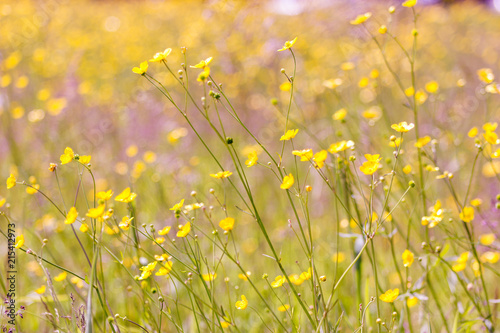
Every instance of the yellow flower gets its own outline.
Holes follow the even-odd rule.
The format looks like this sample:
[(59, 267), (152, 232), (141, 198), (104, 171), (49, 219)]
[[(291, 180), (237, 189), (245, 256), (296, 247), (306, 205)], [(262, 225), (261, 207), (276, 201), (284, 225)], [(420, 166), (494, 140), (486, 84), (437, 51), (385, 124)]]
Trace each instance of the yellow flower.
[(66, 224), (71, 224), (75, 222), (78, 215), (78, 213), (75, 207), (71, 207), (66, 216), (65, 223)]
[(290, 91), (292, 86), (290, 82), (287, 81), (287, 82), (282, 83), (279, 87), (279, 89), (282, 91), (286, 91), (284, 92)]
[(431, 141), (431, 137), (430, 136), (427, 136), (419, 138), (415, 144), (415, 147), (419, 148), (423, 148), (426, 145)]
[(208, 59), (202, 60), (197, 64), (193, 66), (189, 66), (192, 68), (196, 68), (205, 69), (205, 67), (207, 67), (213, 59), (214, 58), (210, 57)]
[(345, 151), (345, 150), (354, 146), (354, 142), (350, 140), (348, 141), (343, 140), (343, 141), (332, 143), (328, 149), (329, 152), (333, 154), (337, 153), (341, 151)]
[(437, 200), (435, 205), (431, 208), (431, 215), (422, 217), (421, 222), (422, 225), (424, 226), (428, 225), (429, 229), (434, 227), (442, 221), (444, 212), (442, 208), (441, 207), (441, 201)]
[(333, 262), (341, 263), (341, 262), (345, 261), (346, 257), (344, 252), (337, 252), (339, 253), (334, 253), (331, 258)]
[(60, 282), (66, 279), (67, 275), (67, 272), (64, 271), (62, 272), (56, 276), (55, 275), (54, 279), (56, 282)]
[(91, 157), (90, 155), (81, 155), (83, 156), (79, 156), (78, 161), (83, 164), (87, 164), (90, 163)]
[(219, 225), (223, 230), (228, 231), (232, 230), (234, 226), (234, 222), (235, 222), (234, 218), (231, 217), (227, 217), (219, 222)]
[(171, 229), (171, 227), (169, 226), (167, 226), (162, 229), (158, 231), (159, 236), (160, 235), (164, 235), (168, 234)]
[(228, 171), (221, 171), (215, 174), (210, 174), (211, 177), (218, 179), (222, 179), (227, 178), (232, 175), (232, 172)]
[(439, 89), (439, 84), (435, 81), (431, 81), (427, 83), (426, 82), (425, 89), (430, 93), (436, 93)]
[(295, 285), (301, 285), (304, 281), (305, 280), (301, 279), (299, 274), (292, 274), (288, 276), (292, 284), (293, 283)]
[(238, 273), (238, 278), (243, 279), (241, 280), (247, 281), (249, 276), (252, 274), (250, 273), (252, 272), (248, 271), (244, 274), (240, 273), (239, 275)]
[(475, 137), (476, 135), (477, 137), (478, 131), (477, 127), (474, 127), (470, 129), (467, 135), (471, 138)]
[(271, 281), (271, 285), (273, 288), (277, 288), (282, 286), (286, 281), (286, 277), (284, 276), (278, 275), (272, 283)]
[(387, 26), (385, 25), (381, 25), (378, 30), (379, 33), (381, 34), (385, 34), (387, 31)]
[(109, 191), (101, 191), (97, 193), (96, 197), (97, 199), (106, 201), (110, 199), (113, 195), (114, 194), (112, 190), (107, 190)]
[(254, 166), (257, 163), (258, 159), (258, 155), (256, 151), (252, 151), (252, 152), (248, 154), (248, 158), (245, 162), (245, 165), (248, 167)]
[(347, 110), (344, 108), (341, 109), (335, 112), (332, 116), (333, 119), (338, 121), (342, 120), (346, 117), (347, 113)]
[(210, 69), (207, 65), (207, 67), (204, 67), (203, 71), (198, 75), (197, 80), (199, 82), (203, 82), (209, 77), (210, 73)]
[(412, 7), (416, 5), (417, 4), (417, 0), (408, 0), (404, 2), (403, 1), (402, 6), (407, 7)]
[(15, 242), (14, 248), (15, 247), (17, 249), (21, 248), (24, 244), (25, 243), (24, 236), (25, 235), (21, 234), (20, 235), (16, 237)]
[(177, 232), (176, 236), (181, 238), (186, 237), (189, 233), (191, 229), (191, 226), (190, 222), (188, 222), (184, 225), (180, 225), (179, 227), (179, 231)]
[(366, 13), (361, 15), (358, 15), (355, 19), (350, 21), (350, 24), (354, 25), (358, 25), (363, 23), (367, 21), (367, 20), (373, 15), (369, 12)]
[(290, 307), (290, 305), (286, 304), (285, 305), (279, 306), (278, 309), (279, 312), (286, 312)]
[(183, 207), (184, 201), (184, 199), (181, 200), (181, 201), (177, 203), (172, 207), (168, 210), (172, 210), (175, 211), (179, 210)]
[(229, 322), (225, 321), (221, 321), (220, 323), (222, 328), (228, 328), (231, 324)]
[(323, 86), (330, 89), (334, 89), (339, 86), (342, 85), (343, 82), (342, 79), (338, 78), (334, 79), (325, 80), (323, 83)]
[(57, 167), (57, 164), (53, 163), (50, 163), (48, 170), (52, 172), (54, 172)]
[(306, 281), (304, 280), (308, 280), (310, 279), (312, 275), (311, 276), (312, 272), (311, 274), (311, 268), (309, 268), (308, 271), (304, 272), (301, 273), (299, 277), (301, 280)]
[(291, 48), (295, 43), (297, 39), (297, 37), (294, 38), (294, 39), (290, 41), (286, 41), (283, 47), (277, 51), (284, 51)]
[(368, 160), (362, 164), (358, 169), (366, 175), (371, 175), (377, 171), (380, 165), (379, 160), (380, 162), (381, 158), (379, 158), (379, 154), (372, 155), (370, 154), (365, 154), (365, 158)]
[(248, 301), (245, 295), (241, 295), (241, 300), (237, 301), (235, 304), (236, 308), (239, 310), (244, 310), (246, 309), (248, 305)]
[(409, 165), (404, 166), (402, 170), (405, 174), (410, 174), (412, 170), (412, 169), (411, 165), (407, 164)]
[(167, 261), (163, 266), (159, 268), (159, 270), (154, 274), (157, 276), (163, 276), (167, 275), (171, 272), (173, 264), (173, 262), (169, 261)]
[(493, 144), (497, 144), (499, 140), (497, 134), (494, 132), (487, 132), (483, 133), (483, 136), (487, 142), (493, 145)]
[(306, 149), (302, 150), (296, 150), (292, 151), (292, 153), (293, 155), (301, 157), (301, 161), (308, 161), (312, 159), (313, 157), (313, 153), (312, 149)]
[(90, 208), (86, 215), (87, 216), (91, 218), (98, 218), (103, 216), (105, 210), (105, 206), (103, 203), (96, 208)]
[(399, 124), (395, 124), (391, 125), (391, 128), (401, 133), (405, 133), (414, 128), (414, 124), (412, 123), (408, 124), (407, 122), (400, 122)]
[(124, 216), (118, 226), (122, 229), (124, 230), (128, 230), (129, 229), (131, 225), (131, 221), (133, 220), (133, 217)]
[(408, 307), (410, 308), (418, 304), (419, 301), (417, 297), (409, 297), (406, 302)]
[(5, 198), (1, 198), (0, 201), (0, 208), (3, 207), (6, 202), (6, 199)]
[(137, 197), (136, 193), (131, 192), (131, 191), (130, 187), (128, 187), (122, 191), (116, 198), (115, 196), (115, 201), (124, 202), (124, 203), (128, 203), (132, 201)]
[(42, 295), (40, 294), (44, 294), (46, 290), (46, 285), (42, 285), (42, 286), (35, 290), (36, 293)]
[(380, 300), (387, 303), (391, 303), (395, 301), (399, 294), (399, 289), (397, 288), (393, 290), (391, 289), (387, 290), (384, 294), (380, 295)]
[(148, 68), (148, 62), (146, 61), (140, 63), (139, 67), (135, 67), (131, 70), (135, 73), (138, 74), (143, 75), (147, 72)]
[(80, 226), (80, 229), (79, 227), (80, 232), (84, 233), (88, 231), (89, 229), (88, 225), (84, 223)]
[(318, 168), (322, 168), (324, 165), (324, 163), (328, 156), (328, 152), (325, 150), (321, 150), (321, 151), (315, 154), (314, 155), (313, 159), (316, 163), (316, 167)]
[(15, 185), (16, 187), (16, 176), (15, 178), (13, 174), (10, 174), (9, 178), (7, 178), (7, 189), (10, 189), (14, 187)]
[(415, 94), (415, 90), (413, 86), (411, 86), (405, 89), (405, 95), (409, 97), (414, 95)]
[(477, 207), (481, 205), (483, 203), (482, 199), (478, 198), (474, 198), (476, 199), (472, 199), (470, 202), (471, 205), (475, 207)]
[(498, 126), (498, 123), (494, 122), (488, 122), (483, 125), (483, 127), (482, 127), (485, 132), (492, 132), (496, 130)]
[(495, 77), (490, 68), (482, 68), (477, 71), (477, 74), (480, 80), (488, 84), (493, 82)]
[(70, 147), (66, 147), (64, 151), (64, 155), (63, 153), (60, 157), (61, 164), (66, 164), (72, 161), (74, 157), (74, 153), (72, 149)]
[(465, 222), (471, 222), (474, 218), (474, 208), (469, 206), (467, 206), (463, 208), (463, 209), (459, 216), (460, 216), (460, 219)]
[(285, 134), (281, 136), (280, 141), (289, 140), (295, 137), (299, 130), (300, 129), (294, 129), (296, 130), (291, 129), (293, 130), (288, 130)]
[(487, 234), (485, 234), (480, 236), (479, 239), (480, 243), (486, 246), (492, 245), (496, 238), (495, 234), (491, 233)]
[(163, 51), (164, 52), (159, 52), (154, 55), (152, 59), (148, 60), (151, 62), (157, 62), (166, 61), (166, 59), (171, 52), (173, 50), (170, 48), (168, 48)]
[(282, 184), (280, 186), (281, 189), (287, 189), (291, 188), (294, 183), (294, 178), (292, 174), (291, 173), (288, 175), (284, 176)]
[(463, 271), (466, 267), (467, 261), (469, 256), (469, 252), (463, 252), (456, 261), (456, 264), (452, 266), (452, 270), (456, 272), (458, 272)]
[(407, 249), (403, 252), (402, 256), (404, 267), (411, 267), (414, 261), (414, 254), (410, 251)]
[(493, 252), (489, 251), (484, 253), (483, 253), (480, 258), (481, 261), (483, 262), (487, 262), (491, 264), (494, 264), (498, 262), (500, 258), (500, 254), (497, 252)]
[(208, 282), (212, 281), (217, 277), (217, 273), (209, 273), (205, 274), (202, 274), (202, 276), (203, 280)]

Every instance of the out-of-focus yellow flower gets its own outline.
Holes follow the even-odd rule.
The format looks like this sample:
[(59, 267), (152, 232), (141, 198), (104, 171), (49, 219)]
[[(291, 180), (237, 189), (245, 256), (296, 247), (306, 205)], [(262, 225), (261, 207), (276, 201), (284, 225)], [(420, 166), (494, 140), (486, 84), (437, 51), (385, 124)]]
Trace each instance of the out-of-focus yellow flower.
[(219, 225), (223, 230), (228, 231), (232, 230), (234, 226), (235, 221), (234, 218), (230, 217), (226, 217), (228, 218), (222, 219), (219, 223)]
[(286, 277), (284, 276), (278, 275), (272, 283), (271, 281), (271, 285), (273, 288), (277, 288), (283, 286), (283, 285), (286, 281)]
[(474, 208), (469, 206), (465, 206), (462, 211), (459, 215), (461, 220), (465, 222), (471, 222), (474, 218)]
[(456, 272), (458, 272), (462, 271), (466, 268), (466, 264), (468, 260), (469, 256), (469, 252), (463, 252), (456, 261), (456, 264), (452, 266), (452, 270)]
[(97, 199), (106, 201), (110, 200), (114, 193), (111, 189), (107, 191), (101, 191), (97, 193), (96, 197)]
[(380, 34), (384, 34), (387, 33), (387, 26), (385, 25), (381, 25), (378, 30), (378, 31)]
[(360, 171), (366, 175), (371, 175), (377, 171), (380, 165), (379, 161), (381, 160), (380, 155), (378, 154), (373, 155), (369, 154), (364, 155), (367, 160), (367, 161), (362, 164), (359, 168)]
[(146, 61), (140, 63), (139, 67), (135, 67), (131, 70), (135, 73), (138, 74), (143, 75), (147, 72), (148, 68), (148, 62)]
[(312, 275), (311, 269), (310, 267), (307, 271), (303, 272), (299, 275), (299, 278), (304, 281), (311, 279)]
[(476, 135), (477, 137), (478, 132), (478, 128), (476, 127), (474, 127), (470, 129), (467, 135), (471, 138), (475, 137)]
[(417, 0), (408, 0), (404, 2), (403, 1), (402, 6), (407, 7), (412, 7), (416, 5), (417, 4)]
[(75, 156), (73, 151), (70, 147), (66, 147), (64, 151), (64, 155), (63, 153), (60, 157), (61, 164), (66, 164), (72, 161), (74, 157)]
[(292, 274), (288, 276), (292, 284), (293, 283), (295, 285), (301, 285), (304, 281), (305, 280), (301, 279), (299, 274)]
[(245, 164), (247, 167), (251, 167), (257, 164), (258, 159), (258, 155), (256, 151), (253, 151), (249, 153), (247, 157), (248, 158), (245, 162)]
[(391, 128), (401, 133), (405, 133), (409, 131), (414, 128), (414, 124), (412, 123), (408, 124), (408, 123), (404, 121), (405, 122), (400, 122), (399, 124), (395, 124), (391, 125)]
[(291, 48), (296, 42), (297, 38), (296, 36), (294, 39), (290, 41), (286, 41), (283, 47), (277, 51), (284, 51)]
[(208, 59), (202, 60), (197, 64), (189, 67), (194, 68), (204, 69), (210, 64), (213, 59), (214, 58), (210, 57)]
[(363, 23), (367, 21), (367, 20), (373, 15), (369, 12), (366, 13), (361, 15), (358, 15), (355, 19), (350, 21), (350, 24), (354, 25), (358, 25)]
[(361, 78), (358, 82), (358, 87), (363, 88), (365, 88), (369, 83), (369, 79), (366, 77)]
[(90, 208), (87, 213), (86, 216), (92, 218), (98, 218), (103, 216), (105, 209), (105, 205), (103, 204), (102, 204), (95, 208)]
[(487, 246), (492, 245), (496, 238), (495, 234), (491, 233), (487, 234), (485, 234), (480, 236), (479, 239), (480, 243), (483, 245)]
[(0, 208), (3, 207), (6, 202), (6, 199), (4, 198), (0, 198)]
[(493, 145), (499, 143), (499, 140), (497, 134), (494, 132), (486, 132), (482, 134), (484, 135), (483, 136), (487, 142)]
[(488, 84), (493, 82), (495, 77), (490, 68), (482, 68), (477, 71), (477, 74), (480, 80)]
[(421, 105), (422, 104), (427, 100), (428, 96), (423, 90), (418, 90), (415, 94), (415, 99), (417, 103), (417, 104)]
[(282, 83), (279, 87), (280, 90), (283, 91), (287, 92), (290, 91), (292, 86), (290, 82), (287, 81), (287, 82)]
[(218, 179), (222, 179), (227, 178), (232, 175), (232, 172), (228, 171), (221, 171), (215, 174), (210, 174), (211, 177)]
[(435, 205), (431, 208), (431, 215), (422, 217), (421, 222), (422, 226), (429, 226), (427, 227), (432, 228), (434, 227), (442, 221), (444, 213), (443, 209), (441, 207), (441, 201), (437, 200)]
[(470, 201), (471, 206), (476, 207), (480, 206), (483, 202), (482, 199), (478, 198), (475, 198)]
[(343, 151), (354, 146), (354, 142), (350, 140), (347, 141), (343, 140), (343, 141), (332, 143), (328, 149), (329, 152), (333, 154)]
[(119, 195), (115, 197), (115, 201), (127, 203), (132, 202), (137, 196), (137, 194), (132, 192), (131, 191), (130, 187), (128, 187), (122, 191)]
[(344, 108), (341, 109), (335, 112), (332, 116), (333, 119), (338, 121), (342, 120), (346, 117), (347, 113), (347, 110)]
[(203, 280), (208, 282), (212, 281), (217, 277), (217, 273), (209, 273), (205, 274), (202, 274), (202, 276)]
[(176, 235), (177, 237), (182, 238), (186, 237), (189, 233), (191, 229), (191, 225), (190, 222), (188, 222), (184, 225), (179, 225), (179, 229)]
[(408, 307), (410, 308), (418, 304), (419, 301), (417, 297), (409, 297), (406, 302)]
[(282, 183), (280, 186), (281, 189), (288, 189), (292, 187), (294, 183), (294, 178), (292, 174), (291, 173), (288, 175), (284, 176)]
[(169, 226), (167, 226), (158, 231), (158, 234), (162, 236), (165, 235), (167, 235), (171, 229), (171, 227)]
[(345, 262), (346, 257), (344, 253), (345, 252), (337, 252), (339, 253), (334, 253), (331, 258), (333, 262), (342, 263), (344, 260)]
[(383, 294), (379, 296), (380, 300), (384, 301), (382, 302), (390, 303), (394, 302), (397, 298), (399, 294), (399, 289), (397, 288), (393, 289), (395, 290), (390, 289), (388, 290)]
[(132, 222), (133, 218), (134, 217), (124, 216), (120, 222), (118, 226), (123, 230), (125, 230), (125, 231), (129, 229), (131, 225), (131, 220)]
[(429, 136), (426, 136), (419, 138), (415, 144), (415, 147), (419, 148), (423, 148), (425, 146), (431, 141), (431, 137)]
[(436, 93), (439, 89), (439, 84), (435, 81), (431, 81), (426, 83), (425, 88), (426, 91), (432, 94)]
[(183, 207), (184, 201), (184, 199), (181, 199), (183, 200), (179, 200), (181, 201), (173, 205), (173, 207), (169, 208), (169, 210), (175, 211), (179, 210)]
[(324, 165), (324, 163), (328, 156), (328, 152), (325, 150), (321, 150), (321, 151), (315, 154), (314, 153), (313, 160), (316, 164), (315, 167), (318, 168), (322, 168)]
[(406, 88), (405, 91), (405, 95), (409, 97), (413, 96), (415, 94), (415, 90), (413, 86)]
[(287, 130), (287, 132), (283, 135), (281, 136), (280, 141), (289, 140), (293, 139), (296, 135), (298, 133), (299, 129), (293, 129), (291, 130)]
[(198, 75), (197, 80), (199, 82), (204, 82), (210, 75), (210, 69), (207, 65), (207, 67), (204, 67), (203, 71)]
[(410, 164), (406, 165), (405, 165), (402, 170), (405, 174), (410, 174), (412, 170), (412, 168)]
[(79, 229), (80, 232), (85, 233), (89, 230), (89, 228), (87, 224), (86, 223), (82, 223)]
[(500, 254), (497, 252), (488, 251), (488, 252), (483, 253), (480, 258), (481, 261), (483, 262), (487, 262), (491, 264), (494, 264), (498, 262), (500, 258)]
[(241, 295), (241, 300), (240, 300), (235, 303), (235, 307), (239, 310), (244, 310), (246, 309), (248, 305), (248, 301), (245, 295)]
[(157, 276), (164, 276), (168, 275), (171, 271), (172, 270), (173, 262), (172, 261), (168, 261), (164, 263), (162, 267), (160, 267), (158, 271), (154, 274)]
[(278, 311), (281, 312), (286, 312), (290, 307), (290, 305), (286, 304), (284, 305), (282, 305), (278, 307)]
[(331, 79), (323, 81), (323, 86), (330, 89), (334, 89), (341, 85), (342, 85), (343, 82), (342, 79), (338, 78), (334, 79)]
[(24, 236), (25, 235), (21, 234), (20, 235), (16, 237), (14, 247), (17, 249), (21, 248), (24, 245), (25, 241)]
[(302, 159), (299, 161), (310, 161), (313, 157), (313, 153), (312, 149), (305, 149), (301, 150), (296, 150), (292, 151), (292, 154), (296, 156), (298, 156)]
[(238, 273), (238, 278), (243, 279), (241, 280), (247, 281), (249, 276), (252, 274), (250, 273), (252, 272), (248, 271), (244, 274), (240, 273), (239, 275)]
[(407, 267), (410, 268), (414, 261), (414, 255), (410, 250), (406, 249), (403, 253), (402, 256), (404, 267)]
[(349, 71), (354, 69), (355, 68), (355, 64), (352, 62), (345, 62), (340, 65), (342, 66), (340, 66), (343, 71)]
[(64, 271), (62, 272), (56, 276), (55, 275), (54, 279), (56, 282), (60, 282), (66, 279), (67, 277), (67, 272)]
[(36, 293), (42, 295), (40, 294), (44, 294), (46, 290), (46, 285), (42, 285), (42, 286), (35, 290)]
[(151, 62), (157, 62), (166, 61), (166, 59), (170, 54), (172, 50), (171, 48), (168, 48), (163, 51), (164, 52), (159, 52), (154, 55), (152, 59), (148, 60)]
[(71, 224), (75, 222), (77, 217), (78, 217), (78, 213), (75, 207), (71, 207), (66, 216), (65, 223), (66, 224)]
[(14, 175), (13, 174), (9, 174), (11, 175), (7, 178), (6, 185), (7, 185), (7, 189), (10, 189), (16, 185), (16, 179)]

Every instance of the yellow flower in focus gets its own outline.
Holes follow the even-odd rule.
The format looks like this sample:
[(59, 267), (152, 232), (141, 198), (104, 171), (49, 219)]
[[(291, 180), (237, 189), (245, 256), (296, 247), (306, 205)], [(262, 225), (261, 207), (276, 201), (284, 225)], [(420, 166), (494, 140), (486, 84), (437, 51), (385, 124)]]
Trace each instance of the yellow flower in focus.
[(419, 301), (417, 297), (409, 297), (406, 302), (408, 307), (410, 308), (418, 304)]
[(465, 222), (471, 222), (474, 218), (474, 208), (469, 206), (465, 206), (462, 211), (459, 215), (461, 220)]
[(414, 124), (412, 123), (408, 124), (408, 123), (404, 121), (405, 122), (400, 122), (399, 124), (395, 124), (391, 125), (391, 128), (401, 133), (405, 133), (409, 131), (414, 128)]
[(222, 179), (227, 178), (232, 175), (232, 172), (228, 171), (221, 171), (215, 174), (210, 174), (211, 177), (218, 179)]
[(410, 251), (407, 249), (403, 252), (402, 256), (404, 267), (407, 267), (410, 268), (414, 261), (414, 254)]
[(289, 140), (295, 137), (299, 130), (300, 129), (294, 129), (296, 130), (291, 129), (293, 130), (288, 130), (285, 134), (281, 136), (280, 141)]
[(313, 160), (316, 164), (315, 167), (321, 169), (324, 165), (324, 163), (328, 156), (328, 152), (325, 150), (321, 150), (321, 151), (315, 154), (314, 153)]
[(197, 64), (189, 67), (194, 68), (204, 69), (210, 64), (213, 59), (214, 58), (210, 57), (208, 59), (202, 60)]
[(42, 285), (42, 286), (35, 290), (36, 293), (42, 295), (40, 294), (44, 294), (46, 290), (46, 285)]
[(139, 67), (135, 67), (131, 70), (135, 73), (138, 74), (143, 75), (147, 72), (148, 68), (148, 62), (146, 61), (140, 63)]
[(8, 189), (9, 189), (13, 188), (16, 184), (16, 179), (13, 174), (10, 174), (10, 175), (7, 180), (6, 182), (7, 188)]
[(284, 305), (282, 305), (278, 307), (278, 311), (281, 312), (286, 312), (290, 307), (290, 305), (286, 304)]
[(115, 201), (121, 202), (128, 203), (132, 201), (136, 198), (137, 194), (132, 192), (131, 191), (130, 187), (128, 187), (122, 191), (119, 195), (115, 197)]
[(164, 236), (162, 235), (167, 235), (171, 229), (171, 227), (169, 226), (167, 226), (162, 229), (158, 231), (158, 234)]
[(234, 222), (235, 222), (234, 218), (231, 217), (227, 217), (219, 222), (219, 225), (223, 230), (228, 231), (232, 230), (234, 226)]
[(271, 281), (271, 285), (273, 288), (277, 288), (283, 286), (283, 285), (286, 281), (286, 277), (284, 276), (278, 275), (272, 283)]
[(103, 216), (105, 210), (105, 206), (103, 203), (96, 208), (92, 208), (87, 212), (86, 216), (92, 218), (98, 218)]
[(427, 136), (419, 138), (415, 144), (415, 147), (419, 148), (423, 148), (425, 146), (431, 141), (431, 137), (430, 136)]
[(335, 112), (332, 116), (333, 120), (337, 120), (339, 121), (343, 120), (346, 116), (347, 114), (347, 110), (344, 108), (341, 109)]
[(302, 150), (296, 150), (292, 151), (292, 154), (301, 158), (301, 161), (308, 161), (312, 159), (313, 157), (313, 153), (312, 149), (304, 149)]
[(247, 155), (248, 159), (245, 161), (245, 165), (248, 167), (251, 167), (257, 164), (258, 159), (258, 155), (256, 151), (253, 151)]
[(24, 236), (25, 235), (21, 234), (20, 235), (16, 237), (15, 242), (14, 248), (15, 247), (17, 249), (21, 248), (24, 244), (25, 243)]
[(168, 209), (174, 211), (180, 210), (183, 206), (184, 202), (184, 200), (183, 198), (180, 202), (177, 203), (172, 207)]
[(166, 59), (170, 54), (172, 50), (171, 48), (168, 48), (163, 51), (164, 52), (159, 52), (154, 55), (152, 59), (148, 60), (151, 62), (157, 62), (166, 61)]
[(403, 1), (402, 6), (407, 7), (412, 7), (416, 5), (417, 4), (417, 0), (408, 0), (404, 2)]
[(365, 158), (368, 160), (362, 164), (359, 168), (360, 171), (366, 175), (371, 175), (377, 171), (380, 165), (379, 160), (380, 162), (381, 158), (379, 158), (379, 154), (372, 155), (370, 154), (365, 154)]
[(56, 282), (60, 282), (66, 279), (67, 277), (67, 272), (64, 271), (62, 272), (56, 276), (55, 275), (54, 279)]
[(66, 147), (64, 151), (64, 155), (63, 153), (60, 157), (61, 164), (66, 164), (72, 161), (74, 157), (74, 153), (72, 149), (70, 147)]
[(294, 178), (292, 174), (291, 173), (288, 175), (284, 176), (282, 184), (280, 186), (281, 189), (287, 189), (291, 188), (294, 183)]
[(399, 294), (399, 289), (397, 288), (393, 290), (391, 289), (387, 290), (385, 293), (379, 296), (380, 300), (387, 303), (391, 303), (395, 301)]
[(467, 135), (471, 138), (475, 137), (476, 135), (477, 137), (478, 131), (477, 127), (474, 127), (470, 129)]
[(186, 237), (189, 233), (191, 229), (191, 225), (190, 222), (188, 222), (184, 225), (180, 225), (179, 228), (179, 230), (176, 235), (177, 237), (181, 238)]
[(295, 43), (297, 39), (297, 37), (294, 38), (294, 39), (290, 41), (286, 41), (283, 47), (277, 51), (284, 51), (291, 48)]
[(89, 155), (83, 155), (78, 157), (78, 161), (83, 164), (87, 164), (90, 163), (91, 159), (91, 156)]
[(202, 274), (202, 276), (203, 280), (208, 282), (212, 281), (217, 277), (217, 273), (209, 273), (205, 274)]
[(63, 223), (67, 224), (71, 224), (75, 222), (78, 215), (78, 213), (75, 207), (71, 207), (66, 216), (65, 222)]
[(240, 300), (235, 303), (235, 307), (239, 310), (244, 310), (246, 309), (248, 305), (248, 301), (245, 295), (241, 295), (241, 300)]
[(480, 236), (479, 239), (480, 243), (483, 245), (487, 246), (492, 245), (496, 238), (495, 234), (491, 233), (487, 234), (485, 234)]
[(488, 84), (493, 82), (495, 77), (490, 68), (482, 68), (477, 71), (477, 74), (480, 80)]
[(367, 20), (373, 15), (369, 12), (366, 13), (361, 15), (358, 15), (355, 19), (350, 21), (350, 24), (353, 25), (358, 25), (363, 23), (367, 21)]

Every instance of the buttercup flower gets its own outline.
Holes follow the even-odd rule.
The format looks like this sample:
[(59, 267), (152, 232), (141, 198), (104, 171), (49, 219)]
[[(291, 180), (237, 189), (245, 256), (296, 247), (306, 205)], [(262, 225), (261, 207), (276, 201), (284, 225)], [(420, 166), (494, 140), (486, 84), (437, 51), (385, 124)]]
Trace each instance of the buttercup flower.
[(277, 51), (284, 51), (291, 48), (295, 43), (297, 39), (297, 37), (294, 38), (294, 39), (290, 41), (286, 41), (283, 47)]
[(227, 217), (219, 222), (219, 225), (223, 230), (228, 231), (232, 230), (234, 226), (234, 222), (235, 222), (234, 218), (231, 217)]
[(16, 179), (13, 174), (10, 174), (10, 175), (7, 180), (6, 182), (7, 186), (7, 189), (9, 189), (13, 188), (16, 184)]
[(131, 192), (131, 191), (130, 187), (128, 187), (122, 191), (116, 198), (115, 196), (115, 201), (124, 202), (124, 203), (128, 203), (132, 201), (137, 197), (136, 193)]
[(367, 21), (367, 20), (373, 15), (369, 12), (366, 13), (361, 15), (358, 15), (355, 19), (350, 21), (350, 24), (354, 25), (358, 25), (363, 23)]
[(170, 54), (172, 50), (171, 48), (168, 48), (163, 51), (164, 52), (159, 52), (154, 55), (152, 59), (148, 60), (151, 62), (157, 62), (166, 61), (166, 59)]
[(407, 7), (412, 7), (416, 5), (417, 4), (417, 0), (408, 0), (404, 2), (403, 1), (402, 6)]
[(284, 176), (282, 184), (280, 186), (281, 189), (287, 189), (291, 188), (294, 183), (294, 178), (292, 174), (290, 173), (289, 175), (285, 176)]
[(70, 147), (66, 147), (64, 151), (64, 155), (63, 153), (60, 157), (61, 164), (66, 164), (72, 161), (74, 157), (75, 156), (73, 151)]
[(246, 309), (248, 305), (248, 301), (245, 295), (241, 295), (241, 300), (237, 301), (235, 304), (236, 308), (239, 310), (244, 310)]
[(380, 300), (384, 301), (382, 302), (390, 303), (394, 302), (397, 298), (399, 294), (399, 289), (397, 288), (393, 290), (391, 289), (387, 290), (385, 293), (379, 296)]
[(410, 251), (407, 249), (403, 252), (402, 256), (404, 267), (411, 267), (412, 264), (414, 260), (414, 254)]
[(465, 206), (460, 214), (460, 219), (465, 222), (471, 222), (474, 218), (474, 208), (469, 206)]
[(78, 215), (78, 213), (75, 207), (71, 207), (66, 216), (65, 224), (71, 224), (75, 222)]
[(176, 235), (177, 237), (181, 238), (186, 237), (189, 233), (191, 229), (191, 225), (190, 222), (188, 222), (184, 225), (180, 225), (179, 228), (179, 230)]
[(414, 128), (414, 124), (412, 123), (408, 124), (407, 122), (400, 122), (399, 124), (395, 124), (391, 125), (391, 128), (401, 133), (405, 133)]
[(17, 249), (21, 248), (24, 244), (25, 240), (24, 241), (24, 236), (25, 235), (21, 234), (20, 235), (16, 237), (15, 242), (14, 248), (15, 247)]
[(222, 179), (227, 178), (232, 175), (232, 172), (228, 171), (221, 171), (215, 174), (210, 174), (211, 177), (218, 179)]
[(280, 141), (289, 140), (295, 137), (299, 130), (300, 129), (294, 129), (296, 130), (291, 129), (293, 130), (288, 130), (285, 134), (281, 136)]
[(196, 68), (205, 69), (211, 62), (213, 58), (211, 57), (208, 58), (204, 60), (202, 60), (197, 64), (193, 66), (189, 66), (192, 68)]
[(131, 70), (135, 73), (138, 74), (143, 75), (147, 72), (148, 68), (148, 63), (149, 62), (145, 61), (139, 64), (141, 65), (139, 67), (135, 67)]

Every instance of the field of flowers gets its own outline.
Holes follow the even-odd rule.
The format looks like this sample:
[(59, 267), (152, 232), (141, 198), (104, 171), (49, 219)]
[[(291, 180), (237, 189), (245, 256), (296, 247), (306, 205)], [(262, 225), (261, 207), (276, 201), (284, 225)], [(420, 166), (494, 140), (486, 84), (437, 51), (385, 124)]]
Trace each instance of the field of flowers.
[(0, 332), (497, 332), (500, 328), (500, 143), (497, 133), (500, 115), (500, 14), (473, 2), (425, 5), (414, 0), (402, 1), (246, 1), (173, 1), (7, 0), (0, 3), (0, 189)]

